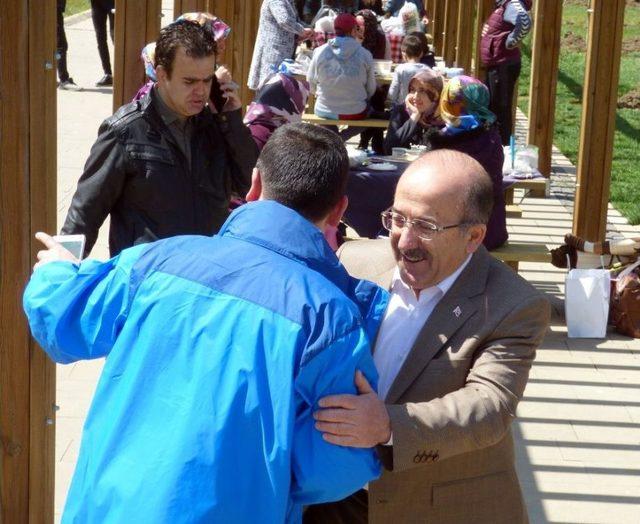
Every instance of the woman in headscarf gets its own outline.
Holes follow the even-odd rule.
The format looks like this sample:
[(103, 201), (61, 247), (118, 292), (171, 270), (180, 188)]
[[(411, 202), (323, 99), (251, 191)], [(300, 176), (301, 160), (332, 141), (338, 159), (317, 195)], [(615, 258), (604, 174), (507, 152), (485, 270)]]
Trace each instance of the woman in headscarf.
[(278, 72), (270, 78), (258, 92), (256, 98), (250, 105), (243, 121), (248, 127), (260, 151), (270, 136), (277, 128), (285, 124), (299, 122), (304, 111), (309, 94), (309, 84), (303, 80), (298, 80), (282, 72)]
[[(216, 61), (223, 55), (225, 48), (225, 41), (231, 31), (230, 27), (223, 21), (217, 17), (211, 14), (202, 12), (195, 12), (191, 13), (186, 13), (177, 18), (173, 23), (185, 20), (196, 22), (210, 31), (214, 37), (216, 44)], [(155, 42), (151, 42), (142, 49), (141, 56), (145, 69), (145, 74), (147, 78), (147, 82), (140, 88), (132, 100), (135, 101), (144, 97), (150, 90), (153, 85), (157, 80), (155, 70)], [(226, 69), (219, 71), (221, 75), (226, 73)]]
[(385, 155), (391, 154), (392, 148), (397, 147), (407, 148), (413, 145), (424, 145), (428, 150), (432, 149), (431, 141), (434, 136), (438, 134), (444, 123), (440, 115), (439, 103), (444, 80), (440, 74), (430, 69), (425, 69), (414, 76), (409, 83), (409, 88), (404, 104), (396, 106), (392, 112), (384, 144)]
[(504, 155), (500, 135), (496, 123), (496, 116), (489, 109), (489, 90), (480, 80), (467, 76), (457, 76), (448, 81), (444, 87), (440, 99), (440, 115), (445, 123), (445, 128), (431, 139), (432, 149), (452, 149), (468, 154), (481, 164), (493, 181), (494, 193), (494, 207), (487, 228), (487, 233), (483, 243), (488, 250), (499, 247), (507, 240), (506, 215), (502, 178), (502, 170)]

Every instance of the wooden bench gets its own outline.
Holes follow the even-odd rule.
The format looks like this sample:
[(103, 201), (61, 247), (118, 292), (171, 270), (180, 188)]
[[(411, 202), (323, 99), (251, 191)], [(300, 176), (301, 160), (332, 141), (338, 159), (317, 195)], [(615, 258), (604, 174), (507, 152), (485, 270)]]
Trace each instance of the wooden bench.
[(533, 196), (548, 196), (549, 190), (549, 178), (533, 178), (531, 179), (522, 179), (518, 180), (512, 185), (505, 190), (505, 202), (508, 204), (513, 204), (514, 193), (514, 189), (519, 188), (533, 193)]
[(517, 272), (518, 270), (519, 262), (551, 262), (551, 255), (548, 249), (545, 245), (536, 243), (531, 243), (519, 241), (509, 241), (501, 247), (490, 251), (492, 255), (506, 263)]
[(513, 204), (507, 204), (506, 207), (506, 217), (509, 218), (521, 218), (523, 213), (521, 208), (519, 205)]
[(302, 121), (318, 125), (335, 126), (343, 126), (366, 127), (387, 128), (389, 121), (381, 119), (344, 120), (325, 119), (314, 114), (306, 113), (302, 115)]

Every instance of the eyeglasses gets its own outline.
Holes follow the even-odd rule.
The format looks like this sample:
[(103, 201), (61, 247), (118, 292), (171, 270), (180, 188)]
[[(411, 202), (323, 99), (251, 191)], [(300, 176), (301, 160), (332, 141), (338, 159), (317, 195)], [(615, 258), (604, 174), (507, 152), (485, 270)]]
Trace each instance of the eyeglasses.
[(388, 209), (381, 214), (383, 227), (390, 232), (394, 230), (400, 230), (409, 225), (413, 228), (416, 235), (423, 240), (432, 240), (435, 235), (440, 232), (445, 230), (468, 225), (467, 223), (461, 223), (445, 226), (439, 226), (427, 220), (421, 219), (409, 219), (401, 214)]

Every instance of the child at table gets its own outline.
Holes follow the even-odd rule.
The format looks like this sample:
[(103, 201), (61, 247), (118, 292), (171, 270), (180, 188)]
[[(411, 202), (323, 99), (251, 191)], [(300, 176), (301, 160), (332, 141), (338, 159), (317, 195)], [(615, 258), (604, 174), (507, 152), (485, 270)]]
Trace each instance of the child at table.
[(403, 104), (408, 93), (409, 84), (412, 78), (420, 71), (429, 68), (420, 62), (423, 55), (423, 44), (416, 36), (408, 35), (404, 39), (401, 46), (402, 55), (404, 63), (398, 65), (395, 70), (389, 91), (388, 98), (393, 106)]
[(416, 31), (409, 33), (409, 35), (417, 37), (422, 43), (423, 54), (419, 62), (432, 68), (436, 66), (435, 55), (429, 43), (427, 36), (424, 32), (420, 31)]

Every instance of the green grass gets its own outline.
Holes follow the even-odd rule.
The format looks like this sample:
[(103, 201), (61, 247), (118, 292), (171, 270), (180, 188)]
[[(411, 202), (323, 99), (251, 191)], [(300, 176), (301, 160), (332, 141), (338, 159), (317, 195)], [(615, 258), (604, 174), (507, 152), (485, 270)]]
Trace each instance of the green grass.
[[(633, 224), (640, 224), (640, 109), (617, 109), (610, 196), (610, 202)], [(575, 164), (577, 164), (581, 118), (581, 110), (586, 48), (582, 51), (575, 50), (566, 45), (566, 39), (561, 37), (561, 44), (555, 118), (554, 144)], [(561, 35), (563, 37), (570, 31), (584, 39), (586, 47), (588, 23), (585, 1), (565, 2)], [(630, 52), (623, 52), (621, 63), (618, 97), (635, 88), (640, 88), (640, 51)], [(528, 110), (529, 80), (531, 44), (530, 39), (523, 45), (523, 65), (520, 79), (519, 106), (526, 114)], [(640, 37), (640, 6), (628, 3), (626, 8), (623, 42)]]
[(70, 16), (90, 9), (90, 0), (67, 0), (66, 5), (65, 16)]

